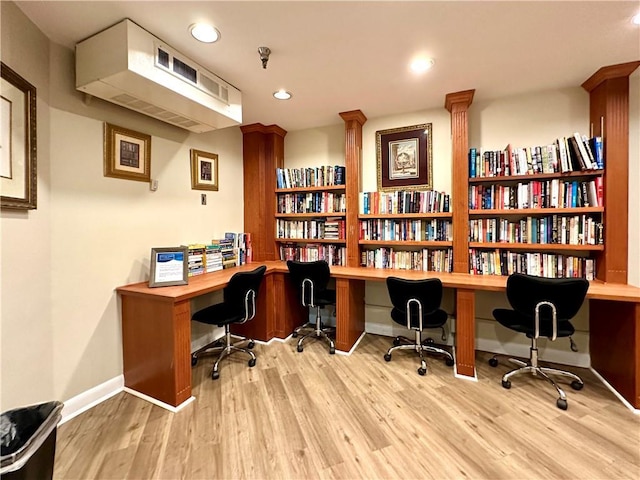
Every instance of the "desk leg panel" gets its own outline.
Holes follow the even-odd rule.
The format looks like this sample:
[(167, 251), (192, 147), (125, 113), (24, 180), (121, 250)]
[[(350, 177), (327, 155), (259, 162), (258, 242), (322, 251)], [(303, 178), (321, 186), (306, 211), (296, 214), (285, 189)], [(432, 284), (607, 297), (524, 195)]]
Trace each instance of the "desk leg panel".
[(131, 296), (122, 296), (123, 363), (124, 367), (125, 386), (173, 406), (177, 406), (191, 397), (190, 335), (190, 305), (188, 300), (176, 303)]
[(475, 294), (474, 290), (462, 289), (456, 289), (456, 338), (455, 342), (456, 348), (456, 367), (458, 375), (471, 376), (475, 376)]
[(273, 280), (271, 275), (264, 277), (256, 301), (256, 313), (253, 319), (243, 324), (234, 324), (230, 325), (231, 332), (252, 339), (263, 341), (269, 341), (273, 336), (273, 330), (275, 326), (273, 319), (273, 303), (272, 299), (273, 293)]
[(590, 300), (589, 307), (589, 335), (591, 366), (619, 393), (637, 409), (640, 408), (640, 304), (605, 300)]
[(280, 273), (273, 274), (274, 286), (273, 304), (276, 325), (275, 336), (279, 338), (285, 338), (292, 333), (295, 328), (307, 322), (309, 317), (309, 312), (307, 308), (302, 306), (297, 290), (286, 274)]
[(363, 332), (365, 323), (364, 310), (364, 304), (365, 282), (362, 280), (353, 280), (342, 278), (336, 278), (336, 350), (349, 351)]

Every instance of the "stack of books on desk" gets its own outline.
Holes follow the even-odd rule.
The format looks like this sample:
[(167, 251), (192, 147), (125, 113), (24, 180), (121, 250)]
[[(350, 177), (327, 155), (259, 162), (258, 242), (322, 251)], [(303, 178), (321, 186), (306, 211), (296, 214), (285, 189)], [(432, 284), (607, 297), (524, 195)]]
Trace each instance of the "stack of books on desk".
[(203, 274), (205, 270), (205, 244), (189, 244), (188, 247), (188, 276), (195, 276)]
[(219, 243), (222, 259), (222, 264), (224, 269), (234, 267), (237, 265), (237, 259), (235, 247), (235, 238), (230, 236), (230, 234), (225, 234), (225, 238), (223, 238), (217, 241)]
[(205, 265), (206, 273), (217, 271), (223, 269), (223, 260), (221, 248), (219, 241), (211, 241), (213, 242), (205, 247)]

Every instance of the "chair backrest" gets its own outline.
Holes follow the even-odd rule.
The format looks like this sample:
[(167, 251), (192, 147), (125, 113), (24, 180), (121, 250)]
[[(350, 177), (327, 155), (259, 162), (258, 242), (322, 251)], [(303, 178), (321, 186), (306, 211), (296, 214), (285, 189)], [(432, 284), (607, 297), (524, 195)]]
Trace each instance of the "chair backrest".
[[(443, 291), (442, 282), (437, 278), (415, 280), (411, 280), (394, 277), (387, 277), (386, 282), (390, 298), (394, 308), (406, 314), (407, 310), (407, 304), (410, 300), (414, 299), (421, 303), (423, 316), (430, 314), (439, 309), (441, 303)], [(410, 302), (409, 312), (413, 323), (418, 321), (418, 309), (413, 307), (414, 302)]]
[[(568, 320), (575, 316), (583, 303), (590, 283), (582, 278), (545, 278), (517, 273), (513, 273), (507, 280), (506, 292), (508, 300), (513, 309), (526, 316), (534, 319), (536, 305), (542, 302), (548, 302), (554, 305), (556, 310), (556, 316), (558, 320)], [(540, 320), (548, 321), (552, 319), (551, 308), (540, 308)]]
[(251, 319), (255, 314), (255, 304), (259, 291), (260, 286), (266, 270), (266, 266), (261, 266), (251, 271), (241, 272), (235, 273), (229, 281), (223, 292), (224, 303), (228, 304), (231, 311), (245, 316), (245, 321)]
[(328, 264), (325, 260), (321, 260), (309, 262), (302, 262), (290, 260), (286, 262), (290, 273), (290, 278), (296, 287), (303, 306), (307, 306), (316, 307), (316, 297), (322, 292), (326, 290), (330, 277), (330, 268)]

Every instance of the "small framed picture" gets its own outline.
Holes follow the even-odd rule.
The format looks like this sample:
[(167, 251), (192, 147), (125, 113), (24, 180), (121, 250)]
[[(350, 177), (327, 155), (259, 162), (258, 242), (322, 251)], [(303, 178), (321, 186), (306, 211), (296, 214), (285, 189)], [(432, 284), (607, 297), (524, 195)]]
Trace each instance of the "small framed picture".
[(377, 163), (378, 191), (433, 189), (432, 170), (432, 126), (431, 123), (377, 131), (376, 136)]
[(121, 127), (105, 123), (104, 128), (104, 176), (138, 181), (149, 182), (150, 178), (151, 136)]
[(191, 175), (192, 189), (199, 190), (203, 190), (218, 191), (218, 155), (216, 154), (194, 149), (191, 149)]
[(150, 270), (149, 287), (158, 287), (165, 286), (184, 285), (188, 284), (188, 255), (187, 246), (182, 247), (160, 247), (152, 248), (151, 255)]

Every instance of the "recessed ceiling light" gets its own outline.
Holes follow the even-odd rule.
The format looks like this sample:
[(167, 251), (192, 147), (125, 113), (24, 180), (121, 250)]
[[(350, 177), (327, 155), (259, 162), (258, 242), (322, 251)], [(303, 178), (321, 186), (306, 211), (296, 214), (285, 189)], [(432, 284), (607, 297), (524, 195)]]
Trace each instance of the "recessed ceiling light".
[(420, 58), (413, 60), (410, 66), (411, 70), (416, 73), (422, 73), (430, 69), (434, 64), (434, 60), (430, 58)]
[(632, 22), (636, 25), (640, 25), (640, 13), (639, 13), (632, 18)]
[(291, 98), (293, 94), (283, 89), (281, 89), (273, 93), (273, 95), (276, 99), (283, 100), (287, 100)]
[(192, 36), (199, 41), (206, 43), (213, 43), (220, 39), (220, 32), (214, 27), (210, 25), (202, 23), (197, 23), (190, 26), (190, 31)]

